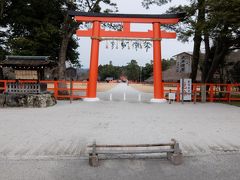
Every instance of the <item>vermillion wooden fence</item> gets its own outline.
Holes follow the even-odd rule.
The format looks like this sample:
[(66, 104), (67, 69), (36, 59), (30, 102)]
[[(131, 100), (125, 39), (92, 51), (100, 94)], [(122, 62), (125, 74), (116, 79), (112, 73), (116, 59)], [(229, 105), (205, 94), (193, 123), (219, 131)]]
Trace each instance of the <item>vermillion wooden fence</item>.
[[(240, 84), (211, 84), (193, 83), (192, 86), (192, 100), (193, 102), (195, 97), (196, 99), (196, 101), (201, 101), (201, 88), (202, 86), (206, 86), (206, 100), (210, 102), (223, 101), (240, 101)], [(167, 96), (167, 95), (170, 91), (176, 93), (176, 101), (180, 102), (180, 95), (181, 97), (180, 90), (180, 83), (164, 83), (164, 88), (165, 96)]]
[[(32, 80), (19, 80), (17, 82), (22, 84), (27, 83), (46, 83), (48, 91), (52, 92), (57, 99), (79, 99), (87, 97), (88, 81), (73, 81), (57, 80), (59, 81), (49, 80), (38, 81)], [(240, 101), (240, 84), (212, 84), (192, 83), (192, 101), (196, 100), (197, 101), (201, 101), (201, 86), (206, 85), (206, 100), (210, 102), (223, 101)], [(181, 94), (180, 93), (180, 83), (174, 83), (164, 82), (164, 92), (166, 99), (170, 91), (176, 94), (176, 101), (179, 102)], [(17, 80), (0, 80), (0, 93), (7, 93), (8, 83), (16, 83)]]

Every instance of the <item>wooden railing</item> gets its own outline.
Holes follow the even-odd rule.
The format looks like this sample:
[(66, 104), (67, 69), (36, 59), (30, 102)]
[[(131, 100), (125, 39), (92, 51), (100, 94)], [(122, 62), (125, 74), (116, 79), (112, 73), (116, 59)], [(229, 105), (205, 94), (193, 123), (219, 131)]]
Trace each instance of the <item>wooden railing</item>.
[(49, 80), (38, 81), (32, 80), (21, 80), (17, 81), (13, 80), (0, 80), (0, 93), (6, 93), (8, 92), (8, 88), (10, 84), (18, 82), (20, 88), (21, 86), (24, 87), (26, 87), (22, 85), (24, 85), (32, 83), (43, 83), (47, 84), (47, 91), (52, 92), (57, 99), (78, 99), (83, 98), (87, 96), (87, 92), (88, 82), (78, 81), (67, 81), (63, 80), (59, 81)]
[(16, 93), (20, 94), (21, 92), (21, 94), (28, 93), (41, 93), (41, 84), (39, 83), (14, 83), (10, 82), (12, 83), (7, 83), (7, 93), (11, 93), (12, 94)]
[[(192, 100), (193, 102), (195, 97), (197, 101), (200, 101), (201, 99), (201, 86), (204, 85), (206, 86), (206, 100), (210, 102), (223, 101), (240, 101), (240, 84), (212, 84), (208, 83), (208, 84), (197, 83), (193, 83), (192, 86)], [(171, 91), (171, 92), (176, 93), (176, 99), (179, 103), (180, 99), (180, 83), (164, 83), (164, 93), (167, 94)]]
[[(19, 80), (18, 82), (23, 84), (24, 83), (46, 83), (47, 85), (47, 90), (53, 93), (56, 98), (59, 99), (78, 99), (82, 98), (87, 97), (87, 93), (88, 83), (87, 81), (73, 81), (57, 80), (59, 81), (49, 80), (38, 81), (32, 80)], [(193, 83), (192, 86), (192, 100), (194, 101), (196, 97), (197, 102), (201, 100), (201, 87), (202, 85), (206, 85), (206, 100), (210, 102), (223, 101), (240, 101), (240, 84), (211, 84)], [(164, 85), (164, 92), (166, 96), (171, 90), (171, 92), (176, 93), (176, 101), (180, 102), (180, 83), (175, 83), (165, 82)], [(7, 88), (8, 83), (14, 83), (17, 81), (15, 80), (0, 80), (0, 93), (6, 93), (8, 86)]]

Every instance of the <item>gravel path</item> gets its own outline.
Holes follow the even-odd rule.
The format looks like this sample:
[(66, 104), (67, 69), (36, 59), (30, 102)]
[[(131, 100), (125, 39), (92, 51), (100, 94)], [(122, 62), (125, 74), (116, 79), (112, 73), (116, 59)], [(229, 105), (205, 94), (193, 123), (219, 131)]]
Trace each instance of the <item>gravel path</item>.
[[(186, 103), (183, 105), (179, 103), (167, 104), (152, 104), (148, 101), (140, 103), (135, 99), (128, 101), (117, 100), (109, 101), (103, 101), (91, 103), (79, 101), (75, 101), (71, 104), (67, 101), (59, 101), (57, 105), (53, 107), (40, 109), (34, 108), (6, 108), (0, 109), (0, 159), (11, 158), (15, 159), (22, 158), (34, 158), (68, 156), (84, 156), (85, 149), (86, 145), (91, 143), (95, 139), (100, 143), (124, 144), (133, 143), (152, 143), (167, 142), (172, 138), (179, 140), (185, 155), (192, 155), (228, 152), (239, 152), (240, 148), (240, 134), (239, 130), (240, 124), (240, 110), (238, 107), (214, 103), (198, 104)], [(131, 98), (135, 98), (138, 92), (125, 84), (119, 84), (118, 86), (105, 94), (106, 97), (111, 92), (115, 98), (122, 98), (122, 90), (126, 91), (127, 97)]]
[[(195, 105), (191, 103), (155, 104), (148, 103), (153, 94), (142, 94), (142, 102), (137, 101), (139, 92), (125, 84), (120, 84), (108, 92), (97, 94), (103, 101), (90, 103), (75, 100), (71, 105), (68, 101), (59, 101), (57, 105), (53, 107), (40, 109), (34, 108), (0, 108), (0, 179), (51, 179), (97, 179), (101, 180), (120, 179), (144, 180), (142, 179), (156, 180), (160, 178), (166, 180), (177, 180), (181, 179), (190, 180), (218, 180), (239, 180), (240, 142), (240, 134), (239, 130), (240, 124), (240, 108), (223, 104), (209, 103), (203, 104), (199, 103)], [(100, 167), (96, 168), (89, 167), (85, 151), (87, 144), (91, 144), (95, 138), (100, 144), (121, 144), (169, 142), (170, 138), (175, 138), (179, 141), (185, 157), (182, 166), (174, 166), (167, 161), (155, 160), (120, 160), (102, 161)], [(124, 91), (126, 95), (126, 101), (122, 101)], [(113, 100), (109, 101), (109, 94), (112, 94)]]

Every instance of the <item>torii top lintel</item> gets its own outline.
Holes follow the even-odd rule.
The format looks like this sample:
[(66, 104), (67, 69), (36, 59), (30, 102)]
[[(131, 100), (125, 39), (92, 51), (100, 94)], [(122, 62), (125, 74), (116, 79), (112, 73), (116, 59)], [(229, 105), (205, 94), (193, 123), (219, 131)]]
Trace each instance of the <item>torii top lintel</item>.
[[(74, 11), (70, 11), (68, 12), (69, 16), (70, 16), (74, 17), (76, 21), (81, 22), (98, 22), (123, 23), (123, 30), (121, 31), (116, 32), (112, 31), (105, 31), (101, 29), (100, 32), (99, 37), (125, 37), (134, 38), (138, 37), (143, 38), (154, 38), (153, 31), (149, 30), (148, 32), (131, 32), (130, 29), (130, 23), (149, 23), (154, 24), (152, 23), (167, 24), (174, 24), (178, 23), (180, 18), (184, 16), (184, 14), (183, 13), (175, 14), (163, 14), (157, 15), (135, 14), (117, 14), (95, 13), (90, 13)], [(78, 35), (76, 36), (82, 36), (89, 37), (93, 36), (93, 29), (88, 29), (90, 30), (77, 30), (76, 34)], [(176, 38), (176, 34), (175, 32), (171, 32), (161, 31), (160, 37), (158, 38)]]
[(145, 14), (116, 14), (96, 13), (91, 13), (74, 11), (70, 11), (67, 13), (71, 16), (74, 16), (76, 21), (85, 22), (91, 22), (95, 21), (106, 22), (119, 22), (144, 23), (151, 23), (158, 22), (162, 24), (175, 24), (180, 20), (178, 19), (184, 16), (184, 14), (183, 13), (173, 14), (163, 14), (157, 15), (151, 14), (153, 15)]

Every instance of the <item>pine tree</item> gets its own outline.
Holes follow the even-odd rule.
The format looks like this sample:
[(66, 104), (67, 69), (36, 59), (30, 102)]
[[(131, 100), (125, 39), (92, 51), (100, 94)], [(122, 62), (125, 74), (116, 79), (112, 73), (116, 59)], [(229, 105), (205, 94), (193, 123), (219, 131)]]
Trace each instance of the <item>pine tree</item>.
[[(240, 0), (231, 0), (227, 1), (223, 0), (192, 0), (189, 5), (174, 7), (171, 8), (166, 12), (171, 13), (185, 12), (186, 14), (185, 18), (183, 18), (179, 24), (172, 26), (168, 26), (167, 28), (174, 30), (178, 33), (179, 40), (184, 42), (188, 41), (190, 37), (193, 37), (194, 41), (193, 55), (192, 72), (190, 77), (195, 81), (196, 77), (197, 70), (199, 66), (199, 58), (200, 48), (202, 41), (204, 41), (205, 49), (205, 56), (202, 68), (202, 82), (212, 82), (214, 73), (217, 71), (224, 62), (226, 55), (234, 49), (239, 49), (240, 39), (240, 24), (240, 17), (239, 13), (240, 9)], [(148, 8), (153, 4), (162, 5), (172, 1), (169, 0), (143, 0), (143, 5)]]
[[(68, 10), (76, 10), (97, 12), (101, 11), (100, 2), (116, 8), (116, 4), (111, 3), (110, 0), (80, 0), (76, 1), (66, 0), (23, 0), (19, 1), (11, 0), (1, 0), (0, 7), (1, 22), (0, 23), (0, 30), (4, 27), (8, 27), (0, 32), (0, 55), (4, 54), (7, 49), (9, 53), (15, 55), (40, 55), (49, 56), (58, 63), (58, 66), (55, 77), (61, 79), (65, 78), (66, 61), (70, 61), (72, 64), (79, 65), (79, 54), (77, 51), (78, 45), (77, 41), (72, 37), (79, 25), (72, 18), (68, 16)], [(105, 12), (109, 12), (109, 9), (105, 9)], [(6, 41), (5, 45), (2, 41)]]

